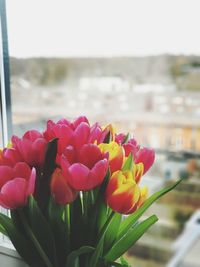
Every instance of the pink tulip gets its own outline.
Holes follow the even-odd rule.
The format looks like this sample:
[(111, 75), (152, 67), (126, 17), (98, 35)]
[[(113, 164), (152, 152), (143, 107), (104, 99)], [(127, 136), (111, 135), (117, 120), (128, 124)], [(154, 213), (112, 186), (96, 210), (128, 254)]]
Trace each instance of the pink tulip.
[(135, 159), (135, 163), (143, 163), (144, 167), (144, 171), (143, 174), (145, 174), (150, 168), (153, 164), (155, 159), (155, 151), (153, 149), (147, 148), (143, 147), (145, 148), (141, 148), (138, 152)]
[(129, 143), (124, 144), (123, 147), (125, 152), (125, 156), (128, 157), (128, 156), (131, 152), (133, 155), (134, 161), (136, 164), (139, 163), (143, 163), (144, 168), (143, 175), (148, 171), (153, 164), (155, 159), (155, 152), (153, 149), (145, 147), (141, 148), (140, 148), (135, 139), (132, 139), (127, 142)]
[(86, 144), (81, 147), (78, 156), (78, 161), (70, 165), (65, 156), (63, 156), (61, 161), (61, 165), (63, 173), (67, 181), (71, 187), (78, 191), (85, 191), (93, 189), (100, 185), (102, 183), (107, 171), (108, 167), (108, 161), (106, 157), (102, 154), (100, 150), (96, 145), (92, 144)]
[(87, 117), (83, 116), (80, 116), (74, 120), (71, 124), (71, 128), (75, 130), (79, 125), (83, 122), (89, 125), (89, 121), (88, 121)]
[(122, 144), (126, 137), (127, 136), (123, 133), (119, 133), (121, 134), (116, 134), (115, 136), (115, 140), (118, 144)]
[(127, 143), (123, 145), (123, 147), (125, 151), (125, 156), (128, 157), (130, 153), (132, 153), (135, 159), (135, 157), (140, 148), (135, 139), (130, 139)]
[(12, 136), (12, 142), (13, 146), (19, 153), (23, 161), (24, 161), (32, 167), (41, 167), (44, 162), (46, 149), (47, 147), (47, 142), (44, 138), (42, 134), (35, 130), (31, 130), (31, 131), (26, 132), (21, 139), (16, 136)]
[(48, 121), (46, 130), (44, 133), (44, 137), (45, 137), (47, 141), (49, 141), (55, 138), (58, 138), (58, 157), (63, 153), (67, 146), (72, 146), (77, 149), (78, 149), (84, 144), (88, 142), (88, 140), (90, 133), (90, 126), (88, 121), (86, 117), (82, 116), (80, 117), (79, 117), (73, 122), (72, 123), (67, 120), (64, 119), (60, 120), (56, 123), (50, 120)]
[(13, 167), (17, 162), (22, 161), (22, 158), (19, 153), (15, 148), (7, 148), (3, 149), (3, 151), (0, 151), (0, 165), (5, 165)]
[(104, 142), (106, 138), (109, 133), (110, 131), (112, 136), (114, 135), (113, 130), (113, 129), (112, 125), (107, 125), (104, 129), (97, 123), (95, 123), (91, 128), (89, 140), (90, 143), (95, 143), (100, 144)]
[(103, 133), (101, 126), (97, 123), (95, 123), (91, 128), (90, 130), (89, 143), (92, 143), (97, 142), (98, 145), (100, 143), (103, 142), (104, 138), (102, 141), (102, 131)]
[(34, 193), (36, 174), (36, 172), (34, 168), (30, 169), (30, 168), (26, 163), (22, 162), (18, 162), (14, 167), (15, 168), (12, 168), (8, 166), (0, 166), (0, 205), (5, 208), (8, 209), (16, 209), (18, 208), (26, 205), (28, 196)]
[(58, 138), (58, 154), (61, 154), (65, 148), (70, 142), (70, 139), (71, 141), (73, 135), (73, 131), (71, 128), (70, 122), (64, 119), (63, 119), (55, 123), (50, 120), (47, 123), (47, 128), (45, 132), (44, 131), (44, 136), (48, 142), (55, 138)]
[(76, 150), (79, 150), (84, 144), (88, 143), (88, 141), (90, 133), (90, 126), (85, 122), (81, 122), (74, 131), (72, 144)]

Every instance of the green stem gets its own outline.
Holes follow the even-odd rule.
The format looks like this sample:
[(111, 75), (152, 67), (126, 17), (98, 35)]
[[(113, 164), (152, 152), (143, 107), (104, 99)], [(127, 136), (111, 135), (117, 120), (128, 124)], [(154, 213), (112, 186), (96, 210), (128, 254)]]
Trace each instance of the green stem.
[(105, 235), (108, 228), (112, 220), (114, 215), (115, 215), (115, 213), (113, 210), (107, 219), (101, 231), (100, 232), (97, 243), (96, 248), (91, 258), (88, 266), (91, 267), (96, 267), (101, 254), (101, 252), (102, 248)]
[(70, 205), (69, 204), (65, 206), (65, 221), (67, 226), (67, 230), (69, 234), (70, 232)]
[(18, 210), (19, 214), (20, 217), (26, 231), (33, 243), (41, 257), (45, 263), (47, 267), (53, 267), (53, 266), (46, 254), (42, 248), (40, 244), (35, 236), (28, 223), (27, 222), (26, 218), (22, 210)]
[(67, 247), (70, 252), (70, 247), (71, 233), (71, 229), (70, 220), (71, 222), (70, 213), (70, 206), (69, 204), (65, 206), (65, 223), (67, 231), (68, 240), (67, 241)]
[(83, 212), (86, 223), (87, 222), (88, 212), (88, 192), (83, 192)]
[(93, 190), (90, 190), (89, 192), (90, 194), (92, 206), (95, 204), (94, 194)]

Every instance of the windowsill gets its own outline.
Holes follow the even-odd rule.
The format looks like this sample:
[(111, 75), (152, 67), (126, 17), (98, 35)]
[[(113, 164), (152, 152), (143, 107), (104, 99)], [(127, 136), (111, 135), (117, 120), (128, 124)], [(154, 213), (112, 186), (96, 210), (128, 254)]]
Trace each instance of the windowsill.
[(21, 259), (19, 255), (11, 246), (7, 246), (7, 243), (4, 247), (1, 242), (0, 249), (0, 260), (1, 266), (12, 267), (27, 267), (27, 266)]

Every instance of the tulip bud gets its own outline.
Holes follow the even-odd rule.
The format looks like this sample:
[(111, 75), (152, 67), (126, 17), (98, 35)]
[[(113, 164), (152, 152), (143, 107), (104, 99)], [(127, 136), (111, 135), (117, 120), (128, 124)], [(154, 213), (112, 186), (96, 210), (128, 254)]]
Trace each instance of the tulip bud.
[(123, 163), (124, 157), (124, 151), (122, 147), (123, 146), (121, 146), (115, 142), (111, 142), (107, 144), (103, 143), (99, 145), (100, 150), (104, 153), (108, 153), (109, 155), (109, 164), (111, 173), (112, 173), (116, 171), (121, 169)]
[(40, 167), (42, 166), (44, 162), (47, 145), (47, 142), (41, 133), (37, 132), (39, 131), (32, 130), (25, 133), (22, 138), (18, 138), (17, 136), (13, 136), (12, 138), (12, 142), (13, 146), (19, 153), (23, 160), (24, 161), (32, 167)]
[(63, 173), (67, 180), (67, 181), (72, 188), (79, 191), (87, 191), (95, 188), (100, 185), (105, 177), (108, 167), (108, 161), (106, 157), (105, 157), (97, 146), (93, 144), (84, 144), (78, 154), (78, 162), (74, 163), (70, 165), (69, 161), (67, 159), (64, 155), (61, 159), (61, 165)]
[(25, 206), (27, 202), (28, 196), (34, 193), (35, 186), (36, 172), (34, 168), (30, 169), (30, 168), (27, 164), (23, 162), (19, 162), (12, 168), (8, 166), (0, 166), (0, 205), (5, 208), (8, 209), (17, 209), (17, 208)]
[(109, 207), (115, 211), (122, 214), (128, 214), (133, 212), (137, 207), (137, 203), (140, 197), (140, 190), (138, 186), (134, 180), (133, 173), (130, 171), (118, 171), (114, 173), (113, 173), (110, 179), (106, 189), (106, 201)]
[(148, 171), (153, 164), (155, 159), (155, 151), (152, 149), (144, 147), (145, 148), (141, 148), (138, 152), (135, 159), (135, 163), (141, 163), (139, 162), (143, 163), (144, 167), (144, 174)]
[(61, 169), (57, 168), (56, 168), (52, 176), (51, 181), (51, 192), (56, 202), (57, 203), (63, 205), (69, 204), (70, 203), (74, 201), (77, 195), (77, 191), (73, 190), (68, 184), (65, 177), (64, 177)]

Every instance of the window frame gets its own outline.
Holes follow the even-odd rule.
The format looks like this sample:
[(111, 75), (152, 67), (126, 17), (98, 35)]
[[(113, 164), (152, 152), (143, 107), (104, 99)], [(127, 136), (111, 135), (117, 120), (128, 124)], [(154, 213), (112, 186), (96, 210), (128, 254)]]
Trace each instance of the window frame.
[[(11, 115), (12, 117), (11, 108), (11, 103), (10, 82), (10, 78), (9, 55), (8, 44), (7, 27), (6, 4), (5, 0), (0, 0), (0, 149), (7, 146), (12, 134), (12, 122)], [(6, 247), (5, 237), (2, 235), (0, 235), (0, 262), (2, 259), (2, 255), (4, 250), (8, 250)], [(8, 211), (0, 208), (2, 213), (8, 213)], [(7, 254), (10, 255), (10, 252)], [(5, 247), (4, 244), (5, 243)]]
[(6, 0), (0, 0), (0, 117), (1, 115), (0, 122), (0, 129), (2, 133), (1, 147), (6, 147), (8, 143), (12, 134), (12, 119), (11, 102), (10, 81), (10, 74), (9, 53), (8, 42), (7, 25), (6, 4)]

